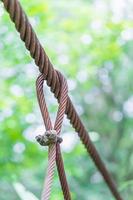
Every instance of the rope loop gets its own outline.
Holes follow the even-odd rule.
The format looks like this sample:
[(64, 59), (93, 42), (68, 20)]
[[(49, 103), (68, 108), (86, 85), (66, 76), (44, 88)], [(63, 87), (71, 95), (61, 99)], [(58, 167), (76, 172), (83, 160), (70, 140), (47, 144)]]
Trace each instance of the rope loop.
[(59, 92), (59, 105), (54, 125), (53, 127), (52, 123), (47, 106), (44, 95), (43, 86), (45, 79), (46, 78), (44, 74), (40, 74), (37, 79), (36, 84), (36, 88), (38, 101), (42, 115), (46, 130), (46, 132), (42, 135), (35, 136), (38, 143), (42, 146), (48, 146), (48, 165), (45, 179), (44, 184), (41, 200), (49, 200), (51, 192), (54, 173), (55, 167), (57, 164), (57, 168), (61, 185), (64, 197), (64, 199), (69, 200), (71, 200), (71, 198), (64, 168), (63, 160), (61, 156), (60, 146), (59, 144), (63, 141), (61, 137), (58, 135), (60, 134), (62, 125), (67, 103), (68, 95), (68, 89), (67, 82), (63, 75), (59, 72), (56, 69), (56, 76), (57, 76), (59, 80), (61, 85), (61, 89)]

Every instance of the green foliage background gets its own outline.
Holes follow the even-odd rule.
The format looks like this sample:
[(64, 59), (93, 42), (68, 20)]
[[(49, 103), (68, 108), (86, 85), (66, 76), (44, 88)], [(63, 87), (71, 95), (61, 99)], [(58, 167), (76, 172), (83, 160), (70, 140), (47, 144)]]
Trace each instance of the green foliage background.
[[(55, 67), (61, 71), (67, 78), (69, 87), (69, 93), (81, 118), (89, 132), (90, 136), (118, 186), (118, 188), (125, 200), (132, 200), (133, 194), (133, 78), (133, 16), (132, 11), (133, 5), (132, 1), (121, 0), (117, 1), (111, 0), (72, 0), (74, 1), (61, 0), (57, 1), (53, 0), (20, 0), (41, 42)], [(47, 150), (39, 147), (34, 138), (36, 134), (45, 131), (37, 102), (35, 88), (35, 81), (38, 74), (38, 70), (28, 53), (19, 37), (12, 22), (0, 3), (0, 7), (0, 111), (0, 200), (4, 200), (8, 199), (13, 200), (25, 199), (32, 200), (39, 199), (43, 184), (45, 170), (47, 165)], [(66, 171), (73, 199), (94, 200), (113, 199), (105, 183), (86, 152), (68, 121), (65, 119), (62, 132), (65, 141), (62, 144), (62, 148)], [(46, 86), (47, 100), (53, 120), (57, 109), (57, 103)], [(57, 175), (56, 175), (53, 187), (52, 200), (58, 199), (59, 200), (63, 199)]]

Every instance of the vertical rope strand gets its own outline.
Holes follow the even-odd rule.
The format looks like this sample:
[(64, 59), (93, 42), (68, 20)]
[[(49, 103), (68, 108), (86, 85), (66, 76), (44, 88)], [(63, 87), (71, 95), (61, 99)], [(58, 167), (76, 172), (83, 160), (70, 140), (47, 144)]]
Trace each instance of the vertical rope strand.
[(46, 174), (46, 176), (43, 189), (42, 193), (41, 200), (49, 200), (50, 198), (51, 193), (52, 185), (54, 174), (56, 163), (56, 145), (54, 144), (55, 145), (51, 145), (49, 146), (48, 157), (48, 166)]

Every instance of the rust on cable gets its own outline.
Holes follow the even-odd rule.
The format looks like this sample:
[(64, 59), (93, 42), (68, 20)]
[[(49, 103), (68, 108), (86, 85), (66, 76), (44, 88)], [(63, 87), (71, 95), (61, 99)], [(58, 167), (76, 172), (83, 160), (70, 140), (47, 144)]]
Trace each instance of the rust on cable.
[[(11, 19), (14, 23), (17, 30), (20, 34), (20, 38), (24, 41), (26, 47), (30, 52), (31, 57), (35, 60), (36, 65), (39, 67), (39, 71), (43, 74), (44, 77), (43, 77), (46, 81), (51, 90), (54, 94), (56, 98), (60, 101), (62, 82), (62, 74), (56, 71), (53, 66), (45, 52), (36, 35), (29, 21), (18, 0), (1, 0), (3, 3), (5, 8), (9, 14)], [(122, 200), (122, 198), (119, 192), (116, 187), (116, 186), (109, 173), (99, 154), (94, 145), (90, 139), (88, 133), (80, 119), (68, 95), (67, 100), (67, 102), (65, 112), (67, 116), (67, 117), (80, 138), (84, 146), (94, 162), (96, 166), (102, 175), (109, 188), (116, 200)], [(56, 161), (58, 168), (63, 161), (60, 152), (60, 147), (58, 143), (56, 145)], [(64, 180), (66, 178), (63, 174), (59, 174), (60, 180), (61, 180), (63, 176)], [(62, 183), (62, 187), (64, 187), (64, 183)]]

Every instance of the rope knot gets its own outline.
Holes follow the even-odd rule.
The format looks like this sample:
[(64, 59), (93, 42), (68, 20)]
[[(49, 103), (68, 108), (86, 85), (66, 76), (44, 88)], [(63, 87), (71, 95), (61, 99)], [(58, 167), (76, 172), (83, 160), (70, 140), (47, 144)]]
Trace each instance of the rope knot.
[(63, 141), (61, 137), (58, 136), (56, 130), (49, 130), (44, 133), (46, 134), (36, 136), (36, 139), (38, 143), (42, 146), (48, 146), (52, 144), (61, 143)]

